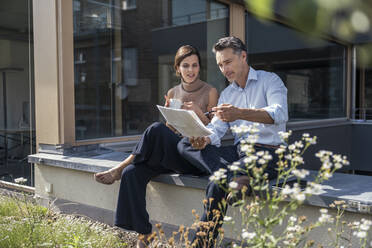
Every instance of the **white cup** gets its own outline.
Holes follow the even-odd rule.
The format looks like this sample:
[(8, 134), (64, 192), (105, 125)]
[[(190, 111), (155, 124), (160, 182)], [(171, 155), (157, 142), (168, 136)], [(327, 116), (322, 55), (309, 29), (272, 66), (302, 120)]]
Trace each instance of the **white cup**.
[(170, 99), (169, 102), (169, 107), (172, 108), (176, 109), (180, 109), (182, 105), (182, 102), (178, 99)]

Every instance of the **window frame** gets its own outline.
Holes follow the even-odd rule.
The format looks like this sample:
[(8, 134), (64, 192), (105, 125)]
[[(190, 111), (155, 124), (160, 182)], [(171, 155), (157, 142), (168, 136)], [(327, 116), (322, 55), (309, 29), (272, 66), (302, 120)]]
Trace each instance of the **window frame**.
[[(135, 135), (79, 140), (75, 140), (75, 113), (74, 90), (74, 55), (73, 28), (73, 0), (59, 0), (55, 1), (42, 0), (38, 1), (33, 1), (34, 40), (35, 66), (35, 103), (36, 125), (37, 144), (41, 143), (59, 145), (66, 145), (77, 146), (89, 144), (121, 142), (132, 142), (139, 139), (141, 135)], [(320, 120), (316, 122), (310, 120), (295, 125), (304, 125), (308, 128), (324, 123), (338, 125), (340, 120), (348, 120), (351, 116), (352, 84), (352, 45), (344, 42), (337, 41), (332, 37), (327, 36), (321, 37), (327, 40), (336, 42), (346, 47), (345, 61), (346, 65), (345, 71), (346, 111), (346, 118)], [(245, 14), (247, 10), (244, 5), (225, 0), (219, 0), (217, 1), (228, 5), (229, 9), (229, 35), (233, 35), (239, 37), (245, 42)], [(292, 29), (296, 29), (276, 16), (272, 21), (286, 25)], [(56, 96), (50, 101), (50, 96), (45, 97), (45, 88), (49, 88), (47, 93)], [(290, 122), (288, 127), (294, 126)]]
[[(352, 110), (351, 105), (353, 96), (352, 88), (355, 83), (352, 77), (352, 58), (353, 48), (352, 44), (342, 41), (338, 40), (331, 36), (326, 34), (320, 34), (318, 38), (328, 42), (332, 42), (344, 47), (345, 54), (344, 55), (344, 70), (343, 76), (344, 92), (343, 99), (345, 106), (344, 112), (345, 116), (333, 118), (319, 119), (312, 119), (300, 121), (287, 121), (287, 129), (307, 129), (326, 126), (332, 126), (332, 122), (335, 125), (339, 125), (340, 120), (342, 122), (348, 121), (352, 115)], [(266, 19), (270, 22), (281, 25), (290, 29), (303, 33), (302, 31), (288, 21), (285, 20), (285, 18), (279, 15), (274, 15), (273, 17)], [(254, 15), (254, 13), (247, 8), (244, 13), (244, 24), (246, 24), (246, 14)]]

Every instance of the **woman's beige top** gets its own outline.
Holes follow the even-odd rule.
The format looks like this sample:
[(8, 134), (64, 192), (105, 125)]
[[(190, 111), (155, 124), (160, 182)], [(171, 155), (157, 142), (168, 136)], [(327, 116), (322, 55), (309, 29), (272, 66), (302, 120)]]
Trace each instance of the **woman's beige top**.
[(213, 87), (199, 79), (196, 79), (193, 83), (189, 84), (182, 81), (180, 84), (172, 88), (173, 93), (173, 97), (171, 98), (179, 99), (182, 103), (185, 102), (189, 102), (191, 101), (195, 103), (200, 107), (203, 112), (208, 112), (207, 108), (209, 103), (209, 92), (211, 89)]

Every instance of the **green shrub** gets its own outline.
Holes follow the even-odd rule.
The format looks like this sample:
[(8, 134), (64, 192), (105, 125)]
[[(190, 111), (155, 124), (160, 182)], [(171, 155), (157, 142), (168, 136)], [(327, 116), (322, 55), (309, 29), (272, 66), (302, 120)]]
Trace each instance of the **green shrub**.
[(69, 247), (73, 248), (84, 247), (100, 248), (105, 247), (128, 247), (126, 243), (122, 240), (110, 230), (105, 230), (102, 226), (88, 220), (74, 216), (67, 216), (51, 212), (48, 208), (43, 207), (15, 197), (0, 196), (0, 247), (4, 248), (39, 247)]

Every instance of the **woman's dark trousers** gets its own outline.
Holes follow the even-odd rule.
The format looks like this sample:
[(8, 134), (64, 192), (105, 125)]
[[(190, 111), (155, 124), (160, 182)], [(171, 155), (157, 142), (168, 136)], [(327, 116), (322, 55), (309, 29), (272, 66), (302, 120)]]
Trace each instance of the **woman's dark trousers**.
[(129, 230), (133, 230), (141, 234), (149, 234), (152, 230), (152, 226), (149, 220), (149, 216), (146, 207), (146, 187), (149, 181), (154, 177), (164, 173), (178, 173), (200, 175), (204, 173), (192, 165), (179, 154), (177, 149), (177, 145), (181, 138), (162, 123), (157, 122), (148, 127), (143, 134), (139, 142), (134, 149), (132, 153), (135, 157), (133, 163), (125, 168), (122, 173), (115, 220), (115, 225)]

